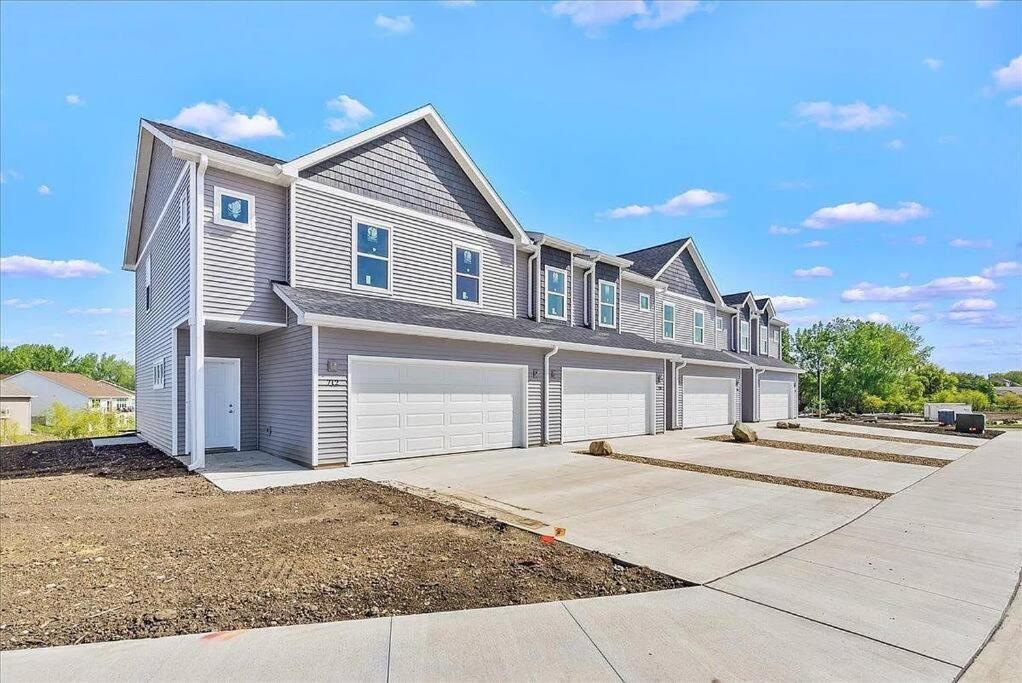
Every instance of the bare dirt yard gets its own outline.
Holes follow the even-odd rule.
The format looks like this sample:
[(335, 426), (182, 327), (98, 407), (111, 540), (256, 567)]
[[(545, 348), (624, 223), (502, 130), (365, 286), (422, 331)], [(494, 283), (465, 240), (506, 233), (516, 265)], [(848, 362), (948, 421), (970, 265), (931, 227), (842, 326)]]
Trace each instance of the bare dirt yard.
[(0, 648), (9, 649), (507, 605), (683, 587), (684, 582), (644, 568), (622, 566), (610, 557), (558, 542), (546, 543), (534, 534), (361, 479), (246, 493), (224, 493), (149, 446), (115, 447), (94, 451), (85, 440), (0, 448)]

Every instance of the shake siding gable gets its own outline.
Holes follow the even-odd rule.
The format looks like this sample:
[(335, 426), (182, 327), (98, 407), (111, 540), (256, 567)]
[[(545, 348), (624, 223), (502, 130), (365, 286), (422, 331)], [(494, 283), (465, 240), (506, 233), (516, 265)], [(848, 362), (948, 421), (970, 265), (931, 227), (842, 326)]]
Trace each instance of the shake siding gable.
[(495, 234), (510, 238), (510, 232), (427, 123), (420, 120), (300, 172), (301, 177), (378, 200), (471, 225)]
[(669, 291), (709, 302), (714, 300), (708, 285), (702, 277), (690, 252), (686, 248), (667, 268), (658, 279), (668, 285)]
[(352, 218), (391, 228), (392, 293), (387, 296), (425, 305), (464, 308), (452, 302), (452, 246), (456, 244), (480, 250), (482, 254), (482, 289), (480, 313), (515, 316), (514, 285), (514, 243), (476, 231), (462, 231), (444, 224), (411, 217), (403, 212), (365, 203), (304, 183), (296, 186), (295, 286), (342, 292), (352, 292)]

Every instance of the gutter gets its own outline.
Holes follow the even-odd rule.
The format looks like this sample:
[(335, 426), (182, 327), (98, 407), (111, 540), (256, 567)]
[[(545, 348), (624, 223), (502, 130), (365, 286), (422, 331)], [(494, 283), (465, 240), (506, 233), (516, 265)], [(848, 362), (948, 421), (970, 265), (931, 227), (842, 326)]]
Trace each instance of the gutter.
[(543, 364), (543, 371), (544, 375), (542, 388), (543, 392), (543, 430), (542, 441), (543, 445), (549, 445), (549, 391), (550, 369), (550, 358), (559, 352), (559, 346), (555, 346), (544, 355)]

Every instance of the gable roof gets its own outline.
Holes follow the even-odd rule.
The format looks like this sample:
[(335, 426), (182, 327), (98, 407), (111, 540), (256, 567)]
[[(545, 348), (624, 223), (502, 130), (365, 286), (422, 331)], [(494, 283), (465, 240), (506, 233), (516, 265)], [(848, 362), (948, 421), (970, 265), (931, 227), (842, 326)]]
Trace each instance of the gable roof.
[(739, 307), (743, 305), (747, 300), (752, 299), (754, 312), (759, 310), (754, 296), (751, 291), (744, 291), (725, 295), (722, 298), (724, 302), (730, 306)]
[(668, 242), (621, 254), (618, 256), (633, 261), (632, 265), (629, 269), (647, 277), (656, 278), (671, 261), (679, 254), (681, 250), (690, 239), (688, 236)]
[(198, 134), (175, 127), (168, 124), (143, 118), (142, 122), (147, 123), (171, 139), (187, 143), (267, 165), (284, 164), (284, 160)]
[(34, 396), (22, 387), (11, 381), (6, 377), (0, 378), (0, 398), (30, 398)]
[(37, 375), (53, 382), (65, 388), (90, 398), (131, 398), (135, 396), (134, 392), (105, 381), (96, 380), (78, 373), (27, 370), (12, 376), (16, 378), (29, 374)]

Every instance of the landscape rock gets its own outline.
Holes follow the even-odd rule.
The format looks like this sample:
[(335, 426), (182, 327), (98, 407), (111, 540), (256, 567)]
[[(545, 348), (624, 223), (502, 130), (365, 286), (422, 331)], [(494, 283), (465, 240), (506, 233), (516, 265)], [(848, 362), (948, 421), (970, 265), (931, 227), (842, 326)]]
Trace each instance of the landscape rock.
[(589, 454), (600, 456), (612, 455), (614, 451), (611, 445), (608, 441), (600, 440), (590, 442), (588, 450)]
[(776, 424), (776, 428), (781, 429), (788, 429), (789, 426), (787, 421), (778, 421)]
[(732, 435), (737, 442), (744, 443), (752, 443), (758, 440), (757, 433), (747, 424), (740, 422), (736, 422), (732, 430)]
[(801, 426), (799, 422), (795, 421), (788, 421), (787, 425), (789, 429), (800, 429)]

